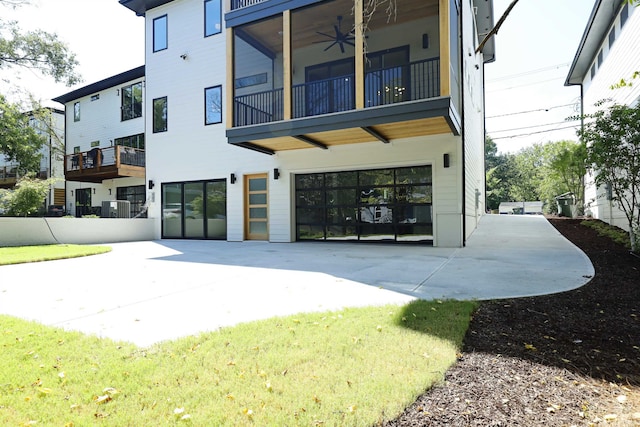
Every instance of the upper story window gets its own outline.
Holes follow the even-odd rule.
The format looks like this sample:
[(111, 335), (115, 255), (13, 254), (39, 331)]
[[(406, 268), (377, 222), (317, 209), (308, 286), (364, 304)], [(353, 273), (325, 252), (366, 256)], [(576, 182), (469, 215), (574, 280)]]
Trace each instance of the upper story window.
[(213, 124), (222, 122), (222, 90), (221, 86), (214, 86), (216, 87), (205, 88), (205, 125)]
[(613, 26), (608, 36), (608, 43), (609, 49), (611, 49), (615, 41), (616, 36), (615, 31), (615, 26)]
[(73, 106), (73, 112), (74, 122), (76, 122), (80, 121), (80, 102), (76, 102)]
[(603, 62), (603, 52), (604, 51), (600, 50), (597, 57), (597, 61), (598, 67), (601, 67)]
[(590, 70), (590, 74), (592, 81), (595, 76), (596, 72), (596, 66), (597, 65), (593, 64)]
[(155, 52), (167, 49), (168, 45), (168, 19), (166, 14), (162, 16), (154, 19), (153, 22), (153, 52)]
[(220, 0), (205, 0), (204, 5), (205, 26), (204, 31), (204, 36), (207, 37), (221, 32), (221, 5)]
[(121, 91), (122, 96), (121, 107), (121, 120), (123, 121), (128, 120), (142, 116), (142, 81), (137, 83), (123, 87)]
[(620, 24), (621, 28), (624, 26), (629, 16), (629, 5), (626, 1), (621, 12), (620, 19)]
[(167, 102), (167, 97), (163, 97), (161, 98), (157, 98), (153, 100), (153, 133), (166, 132), (167, 130), (168, 115)]

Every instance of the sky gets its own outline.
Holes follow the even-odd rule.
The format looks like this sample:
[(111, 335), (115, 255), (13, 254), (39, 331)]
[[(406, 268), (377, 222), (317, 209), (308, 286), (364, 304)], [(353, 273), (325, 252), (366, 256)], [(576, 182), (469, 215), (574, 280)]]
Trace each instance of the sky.
[[(579, 86), (564, 87), (564, 84), (595, 0), (519, 0), (495, 36), (496, 61), (486, 65), (486, 128), (501, 153), (514, 152), (533, 144), (566, 139), (576, 140), (575, 123), (565, 122), (565, 118), (578, 113)], [(27, 88), (47, 106), (63, 107), (49, 100), (64, 93), (144, 64), (144, 18), (139, 17), (115, 0), (31, 0), (32, 4), (14, 11), (0, 6), (0, 13), (4, 19), (16, 19), (24, 30), (40, 29), (58, 34), (76, 55), (80, 64), (78, 70), (84, 82), (70, 88), (23, 70), (19, 80), (12, 76), (12, 82)], [(494, 0), (494, 22), (498, 21), (512, 0)]]
[[(77, 70), (83, 79), (82, 83), (69, 87), (62, 84), (56, 84), (50, 77), (43, 77), (31, 71), (22, 69), (18, 79), (13, 71), (10, 74), (12, 86), (6, 89), (6, 82), (0, 82), (2, 93), (28, 88), (44, 105), (63, 109), (62, 105), (51, 101), (51, 98), (65, 94), (73, 90), (145, 64), (144, 63), (144, 19), (123, 6), (116, 0), (30, 0), (31, 5), (26, 5), (13, 10), (0, 5), (0, 15), (3, 20), (16, 20), (23, 30), (41, 30), (57, 34), (60, 39), (65, 42), (75, 55), (79, 63)], [(0, 73), (0, 77), (8, 74)]]
[[(565, 139), (577, 141), (575, 132), (578, 122), (566, 122), (567, 117), (579, 114), (580, 86), (563, 86), (581, 40), (595, 0), (519, 0), (506, 19), (495, 37), (496, 61), (485, 66), (486, 101), (486, 131), (496, 143), (499, 152), (512, 153), (532, 145)], [(512, 0), (494, 0), (494, 21), (497, 22)]]

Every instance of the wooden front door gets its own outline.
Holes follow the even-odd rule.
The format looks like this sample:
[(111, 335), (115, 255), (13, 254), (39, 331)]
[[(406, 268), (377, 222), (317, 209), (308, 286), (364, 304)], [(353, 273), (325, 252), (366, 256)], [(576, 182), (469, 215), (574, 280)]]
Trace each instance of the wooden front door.
[(267, 202), (268, 198), (268, 174), (256, 174), (254, 175), (245, 175), (244, 179), (245, 199), (245, 239), (250, 240), (268, 240), (268, 206)]

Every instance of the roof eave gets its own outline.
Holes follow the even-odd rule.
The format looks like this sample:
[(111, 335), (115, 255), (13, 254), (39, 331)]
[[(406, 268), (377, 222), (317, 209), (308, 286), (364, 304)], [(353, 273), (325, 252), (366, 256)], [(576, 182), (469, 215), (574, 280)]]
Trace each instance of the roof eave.
[(145, 66), (140, 66), (135, 68), (99, 81), (77, 89), (54, 98), (51, 99), (54, 101), (63, 104), (63, 105), (70, 101), (78, 99), (101, 91), (132, 80), (143, 78), (145, 74)]
[(619, 11), (621, 6), (627, 0), (596, 0), (579, 45), (575, 55), (565, 82), (565, 86), (578, 85), (582, 84), (591, 64)]

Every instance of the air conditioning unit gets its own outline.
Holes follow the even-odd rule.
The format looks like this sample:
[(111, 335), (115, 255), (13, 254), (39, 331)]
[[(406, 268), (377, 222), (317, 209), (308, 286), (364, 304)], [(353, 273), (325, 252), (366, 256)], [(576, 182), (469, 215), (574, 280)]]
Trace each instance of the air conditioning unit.
[(130, 218), (130, 202), (126, 200), (117, 200), (113, 201), (102, 201), (101, 216), (103, 218)]

